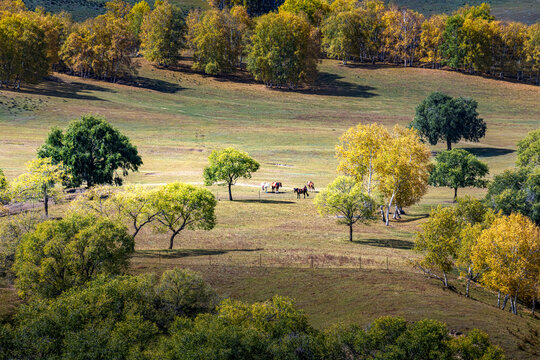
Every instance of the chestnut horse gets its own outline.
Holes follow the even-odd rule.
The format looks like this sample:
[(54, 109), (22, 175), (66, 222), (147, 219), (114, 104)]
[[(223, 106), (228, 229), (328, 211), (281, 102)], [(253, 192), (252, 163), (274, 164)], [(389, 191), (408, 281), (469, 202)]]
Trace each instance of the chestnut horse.
[(301, 194), (305, 195), (304, 196), (304, 200), (306, 198), (306, 194), (309, 197), (308, 189), (307, 186), (302, 187), (304, 188), (294, 188), (294, 190), (293, 190), (297, 195), (297, 199), (299, 199)]
[(314, 183), (312, 181), (308, 181), (307, 183), (307, 187), (309, 190), (313, 190), (314, 192), (315, 188)]
[(272, 190), (272, 192), (279, 192), (279, 188), (283, 187), (281, 182), (273, 182), (271, 186)]

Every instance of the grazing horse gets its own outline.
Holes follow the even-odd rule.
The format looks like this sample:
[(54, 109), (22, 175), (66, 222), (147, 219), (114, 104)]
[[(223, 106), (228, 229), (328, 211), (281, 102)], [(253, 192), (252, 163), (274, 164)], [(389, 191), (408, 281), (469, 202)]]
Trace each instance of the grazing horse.
[(283, 187), (281, 182), (273, 182), (271, 186), (272, 190), (272, 192), (279, 192), (279, 188)]
[(313, 190), (314, 192), (315, 188), (314, 183), (312, 181), (308, 181), (307, 183), (307, 187), (309, 190)]
[(309, 197), (308, 189), (307, 186), (302, 187), (304, 188), (294, 188), (294, 190), (293, 190), (297, 195), (297, 199), (299, 199), (301, 194), (305, 195), (304, 196), (304, 200), (306, 198), (306, 194)]

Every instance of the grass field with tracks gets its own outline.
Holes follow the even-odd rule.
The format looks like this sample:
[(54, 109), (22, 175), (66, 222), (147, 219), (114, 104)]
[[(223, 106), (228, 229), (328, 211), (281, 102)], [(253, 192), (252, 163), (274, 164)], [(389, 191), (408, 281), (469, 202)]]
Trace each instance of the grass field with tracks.
[[(474, 288), (472, 300), (464, 297), (459, 286), (457, 292), (444, 291), (438, 283), (425, 278), (411, 267), (409, 261), (419, 256), (410, 250), (414, 244), (414, 234), (433, 206), (441, 203), (450, 205), (453, 193), (450, 189), (432, 189), (419, 204), (407, 210), (407, 215), (387, 228), (379, 221), (355, 227), (355, 242), (348, 242), (346, 228), (335, 224), (335, 219), (318, 217), (311, 198), (297, 200), (290, 190), (311, 179), (319, 189), (336, 177), (334, 147), (343, 131), (360, 122), (379, 122), (388, 126), (409, 124), (413, 116), (415, 106), (432, 91), (444, 91), (454, 96), (471, 96), (479, 102), (479, 112), (488, 124), (487, 136), (478, 143), (461, 143), (456, 146), (468, 149), (490, 165), (491, 175), (513, 166), (517, 141), (540, 124), (539, 87), (443, 71), (377, 66), (342, 66), (336, 61), (325, 60), (320, 65), (320, 77), (315, 87), (294, 92), (269, 89), (252, 81), (243, 72), (229, 77), (211, 77), (193, 73), (187, 60), (175, 69), (158, 69), (141, 60), (141, 69), (133, 84), (114, 84), (56, 74), (52, 80), (18, 92), (1, 90), (0, 95), (0, 166), (10, 179), (24, 171), (24, 163), (32, 159), (52, 126), (66, 127), (70, 120), (86, 113), (101, 114), (128, 136), (138, 148), (144, 162), (141, 171), (128, 177), (127, 182), (155, 185), (176, 181), (202, 184), (202, 171), (211, 150), (231, 145), (248, 152), (261, 163), (261, 169), (232, 190), (238, 201), (226, 201), (226, 188), (217, 186), (209, 188), (221, 199), (217, 207), (217, 227), (210, 231), (184, 231), (177, 237), (174, 252), (163, 252), (169, 242), (167, 234), (154, 234), (149, 227), (137, 238), (133, 272), (160, 272), (173, 266), (186, 266), (199, 270), (221, 295), (251, 301), (265, 299), (276, 293), (296, 298), (299, 306), (307, 311), (316, 326), (323, 327), (337, 321), (365, 324), (377, 316), (400, 315), (412, 320), (428, 317), (446, 321), (451, 329), (464, 332), (476, 326), (486, 331), (503, 346), (510, 358), (533, 359), (538, 357), (540, 322), (523, 311), (519, 318), (495, 309), (496, 295)], [(263, 181), (282, 181), (286, 192), (279, 194), (260, 194), (258, 185)], [(12, 293), (3, 291), (0, 296), (0, 313), (9, 313), (15, 300)], [(485, 190), (465, 189), (459, 193), (482, 197)], [(61, 215), (67, 205), (52, 208), (53, 215)], [(441, 143), (434, 151), (445, 148)]]

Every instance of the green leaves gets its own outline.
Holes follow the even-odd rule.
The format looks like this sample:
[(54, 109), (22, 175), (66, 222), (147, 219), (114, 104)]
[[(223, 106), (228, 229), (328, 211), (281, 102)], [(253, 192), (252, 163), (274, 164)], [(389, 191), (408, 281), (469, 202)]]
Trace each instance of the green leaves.
[(457, 198), (457, 189), (465, 187), (478, 187), (483, 188), (487, 186), (487, 180), (483, 179), (489, 172), (487, 164), (478, 160), (475, 156), (462, 149), (455, 149), (448, 151), (443, 151), (436, 156), (436, 164), (430, 174), (429, 180), (429, 184), (433, 186), (445, 186), (456, 190), (454, 200)]
[(435, 145), (441, 140), (447, 142), (447, 149), (451, 151), (451, 144), (456, 143), (463, 139), (477, 142), (481, 138), (485, 136), (486, 129), (486, 125), (483, 119), (479, 118), (476, 110), (478, 105), (476, 101), (466, 98), (453, 98), (441, 92), (433, 92), (417, 106), (415, 118), (410, 126), (418, 130), (421, 135), (428, 140), (431, 145)]
[(38, 151), (38, 157), (51, 157), (56, 164), (62, 162), (67, 172), (72, 176), (67, 183), (72, 186), (79, 186), (84, 182), (90, 187), (96, 184), (122, 184), (122, 177), (115, 172), (120, 168), (124, 177), (131, 171), (137, 171), (142, 162), (136, 147), (132, 145), (128, 138), (111, 125), (102, 117), (91, 115), (84, 115), (79, 119), (73, 120), (64, 134), (59, 129), (53, 128), (49, 134), (45, 143)]
[(209, 186), (217, 182), (226, 182), (229, 186), (230, 201), (232, 197), (230, 186), (235, 184), (239, 178), (251, 178), (251, 174), (259, 169), (260, 164), (246, 153), (230, 147), (222, 150), (213, 150), (209, 157), (209, 165), (204, 169), (203, 174), (205, 185)]
[(17, 278), (17, 286), (23, 296), (35, 295), (47, 297), (53, 297), (72, 287), (84, 284), (99, 274), (118, 274), (124, 271), (129, 266), (129, 257), (134, 250), (134, 241), (123, 226), (106, 219), (75, 213), (61, 220), (47, 221), (38, 225), (35, 231), (25, 235), (17, 250), (14, 268)]
[(517, 159), (516, 163), (519, 167), (526, 168), (534, 168), (540, 166), (540, 127), (539, 129), (529, 132), (527, 136), (523, 139), (518, 142)]
[(185, 229), (196, 229), (211, 230), (215, 225), (215, 207), (217, 203), (215, 197), (209, 190), (187, 184), (175, 182), (163, 186), (152, 193), (152, 207), (155, 214), (155, 218), (158, 223), (157, 229), (161, 231), (170, 231), (171, 235), (169, 249), (173, 248), (175, 236), (181, 231)]

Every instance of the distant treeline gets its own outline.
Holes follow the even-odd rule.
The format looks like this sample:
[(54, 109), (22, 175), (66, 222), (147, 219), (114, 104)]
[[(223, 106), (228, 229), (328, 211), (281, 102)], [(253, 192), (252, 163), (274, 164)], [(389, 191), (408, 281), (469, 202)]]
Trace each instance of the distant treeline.
[(427, 18), (415, 11), (388, 5), (379, 0), (336, 0), (330, 3), (324, 0), (276, 0), (241, 1), (237, 0), (209, 0), (212, 8), (205, 11), (194, 9), (187, 14), (166, 0), (158, 0), (151, 6), (144, 0), (132, 6), (121, 0), (112, 0), (106, 4), (106, 13), (79, 23), (73, 22), (67, 13), (49, 14), (40, 9), (29, 11), (21, 0), (0, 0), (0, 86), (20, 88), (21, 82), (38, 82), (53, 70), (68, 72), (75, 75), (113, 81), (136, 74), (135, 56), (140, 54), (150, 61), (163, 66), (175, 66), (180, 59), (181, 51), (190, 50), (193, 56), (193, 68), (211, 75), (229, 73), (241, 68), (247, 69), (255, 79), (271, 86), (294, 88), (313, 81), (317, 74), (317, 64), (321, 56), (363, 63), (387, 63), (406, 66), (446, 67), (471, 73), (480, 73), (538, 83), (540, 70), (540, 22), (529, 26), (521, 23), (498, 21), (491, 14), (489, 5), (465, 6), (451, 15), (437, 15)]

